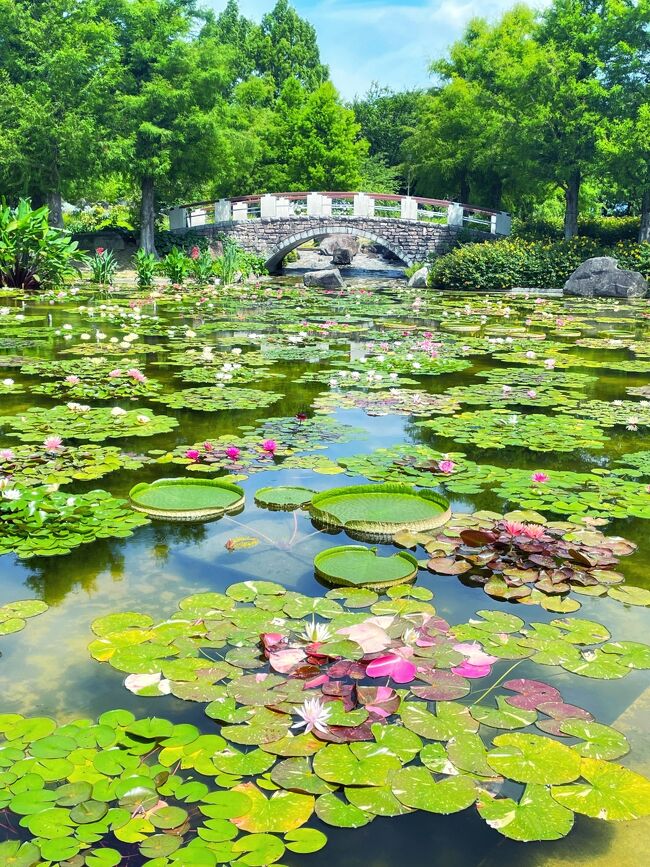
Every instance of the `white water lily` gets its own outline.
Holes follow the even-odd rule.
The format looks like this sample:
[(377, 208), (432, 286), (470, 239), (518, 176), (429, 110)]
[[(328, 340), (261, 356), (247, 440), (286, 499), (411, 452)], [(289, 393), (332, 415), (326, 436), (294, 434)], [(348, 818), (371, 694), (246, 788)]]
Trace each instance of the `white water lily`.
[(311, 623), (307, 623), (303, 631), (303, 637), (310, 642), (324, 642), (330, 639), (332, 635), (332, 633), (328, 624), (322, 623), (318, 623), (312, 620)]
[(327, 732), (327, 723), (331, 715), (331, 709), (326, 706), (319, 698), (306, 699), (302, 706), (294, 708), (294, 712), (303, 720), (292, 725), (291, 728), (298, 728), (305, 727), (305, 734), (315, 730), (325, 733)]

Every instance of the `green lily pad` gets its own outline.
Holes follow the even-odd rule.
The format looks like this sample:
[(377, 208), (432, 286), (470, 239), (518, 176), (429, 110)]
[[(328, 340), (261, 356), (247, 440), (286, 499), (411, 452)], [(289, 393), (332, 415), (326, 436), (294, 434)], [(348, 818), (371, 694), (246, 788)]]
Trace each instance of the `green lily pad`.
[(580, 767), (580, 775), (586, 782), (578, 782), (571, 785), (556, 785), (551, 788), (551, 795), (556, 801), (566, 808), (585, 815), (610, 821), (630, 820), (650, 815), (650, 781), (636, 773), (624, 767), (593, 758), (583, 758)]
[(500, 735), (494, 738), (494, 748), (488, 752), (487, 762), (497, 773), (523, 783), (535, 783), (547, 785), (572, 782), (580, 776), (581, 770), (580, 757), (575, 751), (559, 742), (535, 735), (517, 733)]
[(573, 812), (560, 804), (552, 798), (545, 786), (528, 783), (518, 802), (508, 798), (496, 798), (486, 791), (480, 795), (477, 805), (478, 812), (489, 826), (510, 839), (525, 842), (560, 839), (568, 834), (573, 826)]
[(404, 551), (388, 556), (380, 556), (375, 548), (351, 545), (328, 549), (317, 554), (314, 560), (316, 576), (327, 584), (338, 586), (366, 587), (376, 591), (411, 581), (416, 577), (418, 570), (418, 562), (416, 558)]

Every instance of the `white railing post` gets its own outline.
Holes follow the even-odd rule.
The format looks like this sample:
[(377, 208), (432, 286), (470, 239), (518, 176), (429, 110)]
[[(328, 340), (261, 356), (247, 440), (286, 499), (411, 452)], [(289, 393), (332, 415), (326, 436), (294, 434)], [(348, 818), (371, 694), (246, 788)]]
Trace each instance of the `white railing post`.
[(327, 217), (332, 217), (332, 199), (328, 196), (321, 196), (322, 202), (322, 216)]
[(232, 211), (231, 202), (227, 199), (221, 199), (214, 204), (214, 217), (215, 223), (228, 222), (232, 222)]
[(456, 202), (452, 202), (448, 205), (447, 214), (447, 225), (452, 226), (463, 228), (464, 210), (462, 205)]
[(246, 221), (248, 218), (248, 206), (247, 202), (234, 202), (232, 208), (232, 220), (237, 222), (238, 221)]
[(171, 231), (179, 230), (187, 228), (188, 224), (187, 217), (187, 210), (184, 208), (175, 207), (169, 211), (169, 223)]
[(289, 218), (290, 214), (290, 199), (283, 197), (278, 197), (276, 200), (276, 216), (279, 218)]
[(364, 193), (359, 193), (354, 196), (353, 205), (353, 216), (358, 217), (367, 217), (371, 216), (370, 211), (370, 204), (374, 205), (374, 201)]
[(276, 197), (270, 194), (262, 195), (260, 202), (260, 215), (262, 219), (271, 218), (275, 218), (277, 215), (277, 201)]
[(409, 196), (401, 198), (401, 219), (417, 221), (418, 217), (418, 204), (416, 200)]
[(306, 205), (308, 217), (319, 217), (323, 216), (323, 206), (324, 198), (320, 193), (307, 193)]
[(502, 236), (510, 236), (512, 225), (512, 217), (506, 212), (500, 212), (491, 216), (491, 233)]

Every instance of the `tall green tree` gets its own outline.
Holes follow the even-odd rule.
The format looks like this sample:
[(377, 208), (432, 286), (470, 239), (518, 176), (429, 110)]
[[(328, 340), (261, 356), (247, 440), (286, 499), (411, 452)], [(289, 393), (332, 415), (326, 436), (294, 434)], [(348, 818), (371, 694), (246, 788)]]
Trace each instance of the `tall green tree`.
[(379, 158), (371, 164), (377, 167), (384, 163), (389, 167), (397, 170), (396, 177), (401, 180), (401, 185), (407, 190), (409, 185), (410, 169), (408, 163), (408, 155), (404, 151), (404, 141), (416, 126), (425, 103), (425, 96), (421, 91), (415, 90), (398, 92), (374, 82), (363, 97), (355, 97), (351, 106), (360, 125), (363, 137), (369, 142), (371, 158)]
[(362, 180), (362, 163), (368, 152), (368, 143), (360, 136), (361, 130), (355, 119), (354, 112), (341, 104), (338, 93), (331, 82), (327, 81), (312, 92), (303, 97), (301, 104), (295, 99), (294, 107), (289, 116), (291, 125), (285, 139), (287, 189), (328, 190), (358, 190)]
[(214, 38), (191, 38), (201, 19), (194, 0), (105, 0), (117, 28), (123, 78), (116, 99), (116, 127), (119, 144), (119, 167), (131, 176), (141, 191), (141, 248), (148, 252), (155, 252), (154, 231), (157, 197), (167, 201), (192, 195), (220, 171), (220, 155), (227, 146), (224, 134), (225, 94), (230, 90), (232, 70), (221, 45)]
[(62, 197), (70, 188), (106, 168), (111, 147), (108, 119), (120, 73), (114, 27), (101, 16), (101, 5), (93, 0), (49, 0), (43, 3), (32, 0), (0, 0), (0, 186), (10, 197), (29, 196), (35, 204), (49, 204), (51, 223), (62, 226)]
[(321, 63), (315, 28), (310, 23), (300, 17), (287, 0), (277, 0), (273, 9), (264, 16), (256, 35), (252, 40), (252, 48), (257, 73), (263, 76), (268, 74), (275, 83), (276, 96), (280, 94), (285, 82), (290, 78), (295, 78), (306, 90), (313, 91), (330, 78), (328, 68)]

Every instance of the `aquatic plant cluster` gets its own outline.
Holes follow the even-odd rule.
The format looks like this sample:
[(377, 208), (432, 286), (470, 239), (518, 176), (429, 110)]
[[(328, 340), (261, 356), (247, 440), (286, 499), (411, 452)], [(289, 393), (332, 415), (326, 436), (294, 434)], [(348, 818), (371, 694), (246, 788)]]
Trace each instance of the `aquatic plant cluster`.
[[(618, 626), (620, 613), (646, 618), (650, 595), (635, 565), (648, 552), (641, 522), (650, 518), (650, 456), (642, 438), (648, 423), (648, 303), (520, 297), (474, 299), (402, 287), (321, 292), (279, 280), (221, 289), (193, 285), (142, 291), (124, 285), (95, 296), (96, 287), (66, 285), (29, 298), (3, 294), (0, 393), (0, 567), (16, 558), (50, 567), (113, 538), (116, 552), (161, 529), (168, 549), (181, 537), (187, 550), (233, 527), (233, 534), (210, 549), (210, 567), (170, 607), (168, 590), (145, 608), (134, 599), (88, 618), (85, 658), (95, 674), (145, 710), (110, 709), (91, 719), (0, 712), (0, 807), (6, 820), (0, 862), (91, 867), (191, 865), (304, 863), (340, 832), (419, 811), (434, 818), (462, 812), (515, 843), (563, 839), (579, 816), (616, 823), (650, 815), (650, 781), (636, 771), (624, 724), (602, 718), (603, 695), (624, 678), (638, 694), (650, 667), (650, 647)], [(55, 611), (37, 597), (0, 604), (0, 642), (19, 642)], [(244, 581), (220, 577), (232, 562)]]

